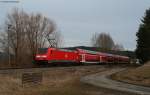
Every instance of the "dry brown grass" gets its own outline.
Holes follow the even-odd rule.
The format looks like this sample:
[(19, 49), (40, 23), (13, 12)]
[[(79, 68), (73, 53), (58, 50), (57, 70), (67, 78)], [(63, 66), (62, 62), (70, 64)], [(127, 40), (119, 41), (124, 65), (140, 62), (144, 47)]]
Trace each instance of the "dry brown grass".
[[(32, 86), (27, 85), (26, 87), (22, 87), (21, 80), (19, 76), (19, 73), (17, 76), (12, 74), (0, 74), (0, 95), (130, 95), (124, 93), (120, 94), (119, 91), (117, 94), (117, 92), (104, 89), (101, 89), (90, 85), (84, 84), (79, 81), (81, 77), (85, 76), (86, 75), (95, 73), (100, 72), (105, 70), (107, 70), (99, 66), (92, 66), (90, 67), (71, 68), (61, 69), (55, 68), (57, 69), (51, 69), (42, 73), (44, 73), (43, 77), (44, 76), (42, 84), (38, 86), (32, 85)], [(21, 73), (20, 74), (21, 76)]]
[(137, 68), (133, 68), (126, 70), (122, 72), (120, 72), (116, 74), (112, 75), (112, 78), (120, 81), (131, 83), (145, 86), (149, 86), (150, 88), (150, 62), (146, 63), (146, 64), (142, 66)]

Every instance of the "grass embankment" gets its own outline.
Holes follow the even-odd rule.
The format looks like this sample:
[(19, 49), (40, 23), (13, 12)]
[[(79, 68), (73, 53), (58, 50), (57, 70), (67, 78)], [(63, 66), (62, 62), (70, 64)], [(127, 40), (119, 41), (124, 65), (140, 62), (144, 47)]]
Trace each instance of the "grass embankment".
[(135, 68), (131, 68), (127, 70), (120, 72), (117, 73), (112, 75), (112, 79), (119, 80), (120, 81), (129, 83), (139, 85), (146, 86), (150, 87), (150, 62), (147, 62), (146, 64), (140, 67)]

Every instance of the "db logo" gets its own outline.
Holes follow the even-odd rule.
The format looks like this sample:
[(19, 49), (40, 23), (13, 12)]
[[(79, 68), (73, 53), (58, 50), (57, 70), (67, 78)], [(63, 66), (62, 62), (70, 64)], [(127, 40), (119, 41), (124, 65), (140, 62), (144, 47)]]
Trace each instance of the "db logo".
[(69, 56), (66, 54), (65, 57), (66, 58)]

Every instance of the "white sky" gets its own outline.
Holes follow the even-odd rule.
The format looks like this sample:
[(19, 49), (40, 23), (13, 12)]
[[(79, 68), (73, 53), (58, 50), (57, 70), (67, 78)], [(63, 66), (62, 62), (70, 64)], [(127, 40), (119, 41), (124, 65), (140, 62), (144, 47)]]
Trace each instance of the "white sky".
[(89, 46), (90, 44), (90, 40), (92, 36), (95, 32), (102, 33), (100, 32), (105, 32), (110, 34), (116, 43), (122, 44), (125, 48), (130, 50), (134, 50), (136, 46), (136, 37), (135, 35), (138, 29), (140, 22), (140, 20), (144, 14), (145, 10), (149, 8), (150, 8), (150, 0), (20, 0), (20, 4), (11, 4), (5, 3), (7, 4), (0, 3), (0, 9), (1, 13), (0, 18), (1, 24), (3, 23), (6, 15), (6, 13), (10, 12), (12, 8), (16, 6), (17, 7), (21, 8), (28, 12), (35, 12), (33, 13), (39, 12), (50, 18), (55, 21), (59, 30), (60, 30), (63, 36), (64, 40), (64, 46), (79, 46), (84, 45)]

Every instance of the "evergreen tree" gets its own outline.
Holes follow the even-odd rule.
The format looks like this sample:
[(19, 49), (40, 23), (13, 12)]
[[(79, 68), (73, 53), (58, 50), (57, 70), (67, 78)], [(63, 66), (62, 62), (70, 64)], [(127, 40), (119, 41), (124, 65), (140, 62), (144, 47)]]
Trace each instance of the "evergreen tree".
[(137, 37), (137, 45), (136, 52), (137, 58), (141, 61), (139, 62), (144, 63), (150, 60), (150, 7), (147, 11), (146, 9), (145, 15), (141, 21), (143, 22), (140, 24), (139, 29), (136, 35)]

